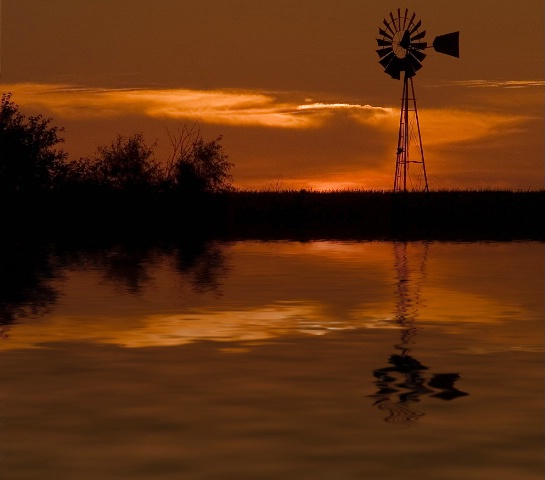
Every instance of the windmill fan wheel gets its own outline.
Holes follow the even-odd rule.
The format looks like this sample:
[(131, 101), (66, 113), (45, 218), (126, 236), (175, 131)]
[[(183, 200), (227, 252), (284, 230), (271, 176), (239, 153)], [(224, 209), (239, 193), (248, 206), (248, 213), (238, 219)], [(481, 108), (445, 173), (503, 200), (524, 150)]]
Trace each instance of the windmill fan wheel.
[(422, 68), (422, 63), (426, 56), (423, 51), (428, 45), (423, 40), (426, 34), (426, 30), (420, 30), (422, 24), (421, 19), (417, 21), (415, 13), (410, 13), (406, 8), (403, 14), (402, 9), (397, 9), (397, 13), (391, 11), (389, 16), (383, 20), (383, 25), (379, 27), (379, 33), (382, 37), (376, 39), (380, 48), (376, 51), (380, 58), (379, 63), (384, 67), (384, 71), (393, 78), (399, 80), (403, 70), (408, 78), (413, 77), (418, 70)]

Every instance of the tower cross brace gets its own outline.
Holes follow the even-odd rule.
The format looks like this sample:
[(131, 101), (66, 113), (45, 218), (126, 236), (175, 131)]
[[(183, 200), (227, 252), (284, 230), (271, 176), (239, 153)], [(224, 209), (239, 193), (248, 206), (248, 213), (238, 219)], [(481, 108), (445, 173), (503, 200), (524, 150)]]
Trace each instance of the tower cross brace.
[(427, 191), (429, 190), (426, 171), (416, 100), (412, 76), (408, 76), (406, 72), (404, 77), (397, 150), (394, 186), (394, 192), (406, 192), (410, 189)]

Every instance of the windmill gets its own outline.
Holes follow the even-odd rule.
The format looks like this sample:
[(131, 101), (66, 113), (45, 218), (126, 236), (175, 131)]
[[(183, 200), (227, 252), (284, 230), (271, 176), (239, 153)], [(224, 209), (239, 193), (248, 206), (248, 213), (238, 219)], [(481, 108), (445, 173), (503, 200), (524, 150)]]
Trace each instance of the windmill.
[[(379, 47), (376, 51), (380, 58), (379, 63), (384, 67), (384, 71), (394, 79), (400, 80), (403, 71), (403, 90), (398, 139), (394, 187), (394, 192), (405, 192), (409, 189), (428, 191), (428, 186), (420, 128), (417, 109), (413, 78), (422, 67), (422, 63), (426, 56), (423, 50), (432, 48), (437, 52), (459, 58), (459, 32), (453, 32), (435, 37), (431, 47), (424, 40), (427, 31), (421, 29), (422, 24), (421, 19), (417, 21), (415, 13), (410, 14), (407, 8), (404, 13), (398, 7), (397, 12), (390, 12), (389, 17), (383, 19), (383, 24), (379, 28), (379, 33), (382, 37), (376, 39)], [(411, 149), (411, 143), (415, 148)]]

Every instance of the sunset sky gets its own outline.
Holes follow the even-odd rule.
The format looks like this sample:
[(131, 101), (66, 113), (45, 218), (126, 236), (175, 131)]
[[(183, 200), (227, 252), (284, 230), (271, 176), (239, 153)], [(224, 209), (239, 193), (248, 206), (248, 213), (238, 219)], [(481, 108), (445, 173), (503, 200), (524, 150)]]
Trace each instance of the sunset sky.
[(234, 185), (240, 188), (392, 189), (402, 83), (387, 76), (378, 62), (376, 39), (383, 19), (393, 10), (409, 8), (421, 19), (428, 43), (437, 35), (460, 30), (460, 59), (428, 50), (423, 66), (414, 79), (430, 188), (483, 188), (542, 189), (544, 185), (544, 4), (542, 0), (481, 0), (473, 1), (417, 0), (401, 3), (358, 0), (2, 0), (0, 92), (13, 94), (12, 99), (28, 115), (40, 113), (53, 119), (53, 124), (64, 127), (65, 148), (72, 159), (93, 154), (99, 145), (109, 144), (118, 134), (143, 133), (148, 144), (159, 143), (155, 153), (160, 160), (170, 154), (169, 134), (184, 124), (198, 123), (206, 140), (222, 135), (222, 144), (234, 165)]

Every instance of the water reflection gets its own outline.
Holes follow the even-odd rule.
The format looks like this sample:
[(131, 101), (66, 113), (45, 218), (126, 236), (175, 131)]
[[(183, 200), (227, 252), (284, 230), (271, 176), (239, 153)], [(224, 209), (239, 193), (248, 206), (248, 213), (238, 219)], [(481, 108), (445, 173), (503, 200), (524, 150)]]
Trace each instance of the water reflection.
[[(413, 355), (411, 350), (420, 327), (447, 329), (450, 333), (462, 334), (470, 324), (495, 324), (532, 315), (541, 304), (527, 305), (501, 279), (511, 278), (521, 262), (535, 270), (536, 246), (507, 244), (493, 246), (475, 244), (461, 252), (458, 246), (452, 244), (337, 242), (200, 242), (195, 240), (170, 242), (92, 243), (85, 245), (35, 245), (30, 242), (0, 249), (0, 334), (5, 336), (10, 325), (18, 322), (16, 338), (12, 327), (11, 342), (2, 342), (3, 347), (14, 349), (74, 340), (134, 347), (181, 345), (204, 340), (257, 342), (293, 335), (323, 335), (352, 329), (399, 329), (402, 339), (394, 346), (395, 352), (385, 368), (407, 369), (396, 366)], [(487, 349), (512, 348), (513, 337), (528, 335), (525, 329), (514, 331), (509, 338), (496, 334), (497, 329), (489, 329), (486, 335), (497, 343)], [(537, 276), (524, 273), (519, 279), (522, 293), (538, 286), (524, 282)], [(484, 349), (478, 338), (465, 342), (466, 347), (478, 351)], [(474, 283), (464, 280), (477, 274), (479, 278)], [(397, 309), (392, 320), (392, 302)], [(538, 344), (523, 348), (542, 348)]]
[[(9, 341), (0, 342), (2, 426), (2, 478), (33, 480), (55, 478), (99, 479), (198, 478), (272, 479), (297, 477), (391, 479), (406, 476), (422, 479), (483, 478), (534, 480), (542, 468), (543, 374), (543, 245), (414, 243), (244, 242), (200, 244), (160, 243), (133, 245), (45, 246), (6, 251), (0, 257), (3, 284), (16, 281), (25, 295), (0, 291), (6, 321), (15, 321)], [(41, 305), (43, 287), (47, 287), (50, 313), (23, 321), (17, 311), (30, 312), (29, 304)], [(391, 425), (412, 425), (418, 428), (395, 428)]]
[(229, 270), (222, 246), (213, 242), (192, 240), (173, 243), (124, 243), (106, 244), (92, 243), (82, 246), (28, 242), (0, 245), (0, 337), (6, 337), (11, 325), (19, 323), (24, 319), (42, 317), (53, 311), (61, 295), (62, 283), (70, 272), (94, 271), (99, 273), (103, 283), (112, 285), (116, 290), (137, 296), (142, 294), (154, 278), (154, 271), (162, 261), (168, 260), (184, 285), (199, 293), (219, 291), (221, 279)]
[(51, 281), (59, 276), (57, 257), (52, 254), (50, 246), (30, 244), (22, 241), (12, 245), (0, 245), (0, 336), (5, 339), (9, 330), (9, 325), (16, 323), (26, 318), (44, 315), (49, 312), (59, 297), (59, 292), (50, 285)]
[(456, 388), (455, 383), (461, 376), (457, 373), (446, 373), (432, 374), (431, 379), (423, 373), (430, 369), (410, 354), (418, 332), (417, 321), (422, 303), (421, 290), (426, 278), (426, 268), (429, 246), (427, 242), (411, 244), (410, 254), (408, 243), (394, 242), (394, 265), (396, 273), (396, 306), (395, 323), (401, 327), (400, 342), (394, 345), (396, 352), (389, 356), (388, 366), (373, 370), (377, 392), (370, 396), (376, 399), (373, 405), (386, 413), (385, 421), (390, 423), (409, 424), (419, 420), (425, 413), (417, 410), (414, 405), (420, 402), (423, 395), (444, 400), (451, 400), (468, 394)]

